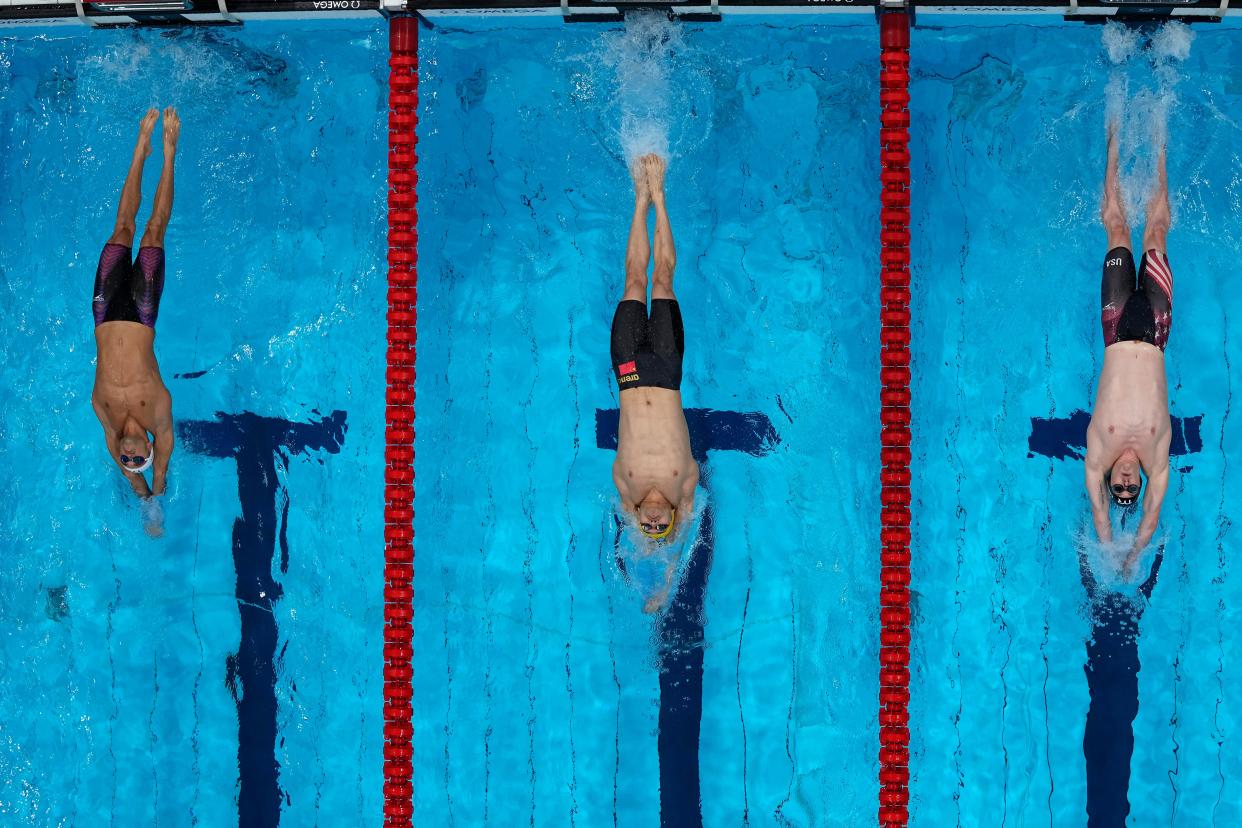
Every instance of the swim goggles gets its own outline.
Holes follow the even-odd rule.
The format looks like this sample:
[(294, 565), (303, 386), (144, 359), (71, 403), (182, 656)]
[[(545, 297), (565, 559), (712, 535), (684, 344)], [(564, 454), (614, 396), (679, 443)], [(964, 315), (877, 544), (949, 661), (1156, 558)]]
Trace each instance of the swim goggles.
[(676, 519), (676, 510), (672, 509), (672, 518), (668, 524), (662, 524), (640, 523), (639, 525), (642, 532), (648, 537), (657, 540), (662, 540), (667, 538), (672, 532)]
[[(141, 474), (152, 466), (154, 454), (153, 448), (149, 457), (144, 458), (140, 456), (128, 456), (124, 454), (119, 454), (119, 459), (123, 468), (127, 473), (136, 474)], [(138, 461), (142, 461), (142, 465), (137, 467), (132, 467), (127, 464)]]

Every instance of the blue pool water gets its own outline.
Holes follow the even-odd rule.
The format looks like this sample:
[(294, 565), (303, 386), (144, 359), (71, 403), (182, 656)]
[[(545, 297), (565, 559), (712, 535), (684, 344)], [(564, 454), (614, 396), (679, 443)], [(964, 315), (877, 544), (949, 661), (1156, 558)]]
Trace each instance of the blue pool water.
[[(383, 335), (386, 33), (371, 25), (252, 25), (225, 32), (25, 30), (0, 38), (0, 198), (3, 369), (0, 462), (4, 463), (0, 571), (0, 823), (7, 825), (269, 825), (278, 807), (285, 825), (375, 825), (380, 811), (380, 609), (383, 352), (373, 344)], [(109, 236), (139, 117), (148, 106), (176, 104), (183, 120), (165, 291), (155, 346), (180, 432), (165, 508), (168, 534), (157, 542), (143, 535), (136, 502), (108, 460), (90, 402), (95, 356), (88, 302), (100, 249)], [(159, 172), (159, 142), (144, 177), (144, 222)]]
[[(441, 19), (422, 35), (414, 803), (419, 825), (829, 826), (874, 824), (876, 804), (878, 405), (877, 34), (870, 18), (740, 18), (717, 25), (617, 27)], [(8, 515), (0, 524), (0, 824), (378, 825), (380, 821), (380, 670), (386, 30), (365, 22), (170, 33), (30, 30), (0, 38), (0, 179), (4, 313), (0, 462), (37, 473), (4, 476)], [(1233, 825), (1239, 821), (1231, 688), (1236, 592), (1229, 581), (1232, 342), (1227, 313), (1242, 210), (1237, 24), (1201, 26), (1188, 56), (1158, 78), (1142, 54), (1114, 68), (1095, 26), (923, 16), (913, 36), (915, 541), (911, 807), (913, 825), (1086, 825), (1088, 807), (1104, 825), (1151, 825)], [(1131, 103), (1125, 142), (1128, 180), (1138, 187), (1150, 162), (1138, 143), (1150, 105), (1168, 94), (1176, 313), (1168, 356), (1171, 404), (1182, 438), (1162, 524), (1163, 556), (1149, 600), (1100, 573), (1105, 588), (1089, 601), (1078, 554), (1097, 565), (1074, 443), (1099, 372), (1098, 280), (1104, 237), (1097, 220), (1106, 99), (1123, 84)], [(677, 594), (663, 615), (645, 615), (631, 545), (617, 533), (612, 478), (617, 400), (605, 343), (621, 280), (631, 198), (626, 153), (667, 147), (669, 203), (680, 261), (675, 285), (688, 329), (683, 395), (703, 473), (693, 543), (681, 552)], [(107, 461), (89, 402), (94, 357), (86, 297), (142, 110), (172, 103), (185, 121), (157, 352), (180, 427), (162, 541), (142, 536), (136, 504)], [(1129, 774), (1098, 774), (1093, 725), (1137, 704)], [(1106, 680), (1141, 662), (1136, 685)]]
[[(440, 24), (422, 40), (419, 424), (415, 679), (417, 811), (429, 825), (659, 825), (662, 793), (665, 824), (695, 824), (698, 784), (704, 824), (862, 825), (874, 815), (876, 517), (877, 393), (878, 349), (876, 272), (878, 232), (869, 207), (876, 198), (877, 87), (873, 24), (691, 27), (643, 66), (643, 51), (618, 28)], [(609, 323), (620, 295), (632, 193), (622, 147), (662, 136), (645, 118), (667, 124), (669, 206), (680, 259), (675, 285), (686, 323), (685, 406), (719, 413), (690, 415), (694, 439), (705, 440), (703, 511), (681, 596), (661, 622), (642, 613), (643, 596), (625, 582), (615, 561), (613, 463), (616, 393), (608, 358)], [(633, 78), (666, 85), (663, 99), (633, 89)]]
[[(1229, 309), (1242, 245), (1239, 108), (1242, 86), (1234, 69), (1242, 53), (1237, 25), (1197, 26), (1193, 46), (1170, 84), (1144, 51), (1114, 70), (1097, 27), (1023, 24), (993, 25), (978, 19), (971, 26), (919, 27), (913, 41), (914, 272), (915, 566), (916, 611), (912, 814), (916, 825), (1083, 825), (1088, 802), (1103, 825), (1232, 826), (1240, 821), (1239, 748), (1230, 738), (1238, 709), (1227, 691), (1236, 680), (1236, 607), (1241, 597), (1229, 562), (1236, 539), (1229, 494), (1238, 477), (1228, 462), (1239, 435), (1231, 397), (1238, 367)], [(1091, 411), (1103, 348), (1099, 319), (1099, 277), (1106, 245), (1098, 214), (1104, 166), (1104, 110), (1112, 80), (1127, 85), (1122, 155), (1137, 197), (1150, 162), (1145, 133), (1161, 93), (1177, 95), (1168, 117), (1169, 175), (1174, 219), (1168, 249), (1174, 272), (1174, 326), (1166, 354), (1171, 412), (1184, 431), (1157, 533), (1165, 552), (1148, 603), (1132, 585), (1119, 588), (1133, 604), (1088, 600), (1077, 556), (1084, 549), (1104, 581), (1111, 580), (1093, 545), (1083, 484), (1080, 410)], [(1131, 772), (1101, 774), (1093, 791), (1083, 742), (1093, 686), (1100, 720), (1134, 707)], [(1101, 750), (1122, 740), (1106, 730), (1087, 739)], [(1138, 566), (1145, 578), (1152, 570), (1155, 544)], [(1124, 680), (1124, 665), (1138, 665), (1137, 686)], [(1127, 780), (1132, 810), (1123, 824)], [(1127, 626), (1140, 614), (1137, 639)], [(1095, 641), (1089, 674), (1087, 639)], [(1142, 217), (1133, 216), (1137, 246)]]

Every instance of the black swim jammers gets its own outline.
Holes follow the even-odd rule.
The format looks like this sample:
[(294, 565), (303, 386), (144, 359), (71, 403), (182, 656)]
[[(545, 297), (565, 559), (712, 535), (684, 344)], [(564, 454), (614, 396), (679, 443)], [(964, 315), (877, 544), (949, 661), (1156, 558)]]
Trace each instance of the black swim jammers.
[(1143, 256), (1137, 275), (1131, 252), (1126, 247), (1117, 247), (1108, 252), (1104, 265), (1102, 283), (1102, 322), (1105, 346), (1127, 341), (1142, 341), (1164, 350), (1170, 333), (1172, 312), (1172, 275), (1167, 256), (1156, 250), (1147, 251)]
[(652, 299), (649, 317), (646, 303), (636, 300), (624, 300), (619, 303), (613, 319), (611, 335), (611, 357), (620, 389), (651, 387), (679, 390), (682, 377), (682, 361), (684, 353), (684, 328), (677, 300), (667, 299)]
[(136, 261), (131, 261), (131, 248), (108, 242), (102, 251), (96, 275), (92, 305), (95, 325), (116, 321), (136, 322), (154, 329), (164, 284), (165, 268), (165, 255), (162, 247), (141, 247)]

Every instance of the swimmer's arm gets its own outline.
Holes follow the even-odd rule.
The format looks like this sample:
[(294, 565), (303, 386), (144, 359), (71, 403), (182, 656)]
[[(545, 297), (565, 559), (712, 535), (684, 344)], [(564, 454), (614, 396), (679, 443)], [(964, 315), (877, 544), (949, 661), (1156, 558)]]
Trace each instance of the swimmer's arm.
[(175, 445), (171, 416), (165, 428), (156, 435), (153, 447), (154, 454), (152, 488), (153, 492), (157, 497), (165, 494), (168, 465)]
[(1111, 541), (1111, 527), (1106, 496), (1103, 485), (1103, 469), (1094, 467), (1089, 461), (1085, 465), (1085, 485), (1091, 505), (1093, 521), (1097, 536), (1101, 541), (1106, 543)]
[(619, 458), (613, 465), (613, 477), (614, 483), (621, 501), (622, 510), (629, 515), (636, 515), (637, 511), (634, 501), (629, 490), (629, 486), (622, 474)]
[(663, 585), (659, 591), (648, 598), (644, 605), (644, 612), (653, 613), (662, 609), (667, 604), (673, 583), (673, 580), (678, 568), (678, 560), (677, 556), (672, 556), (666, 566)]
[(99, 405), (96, 401), (92, 400), (92, 407), (103, 429), (106, 444), (109, 455), (119, 467), (119, 450), (116, 436)]
[(628, 500), (628, 492), (621, 471), (619, 460), (614, 462), (612, 469), (612, 476), (614, 484), (624, 504)]
[(679, 510), (683, 511), (688, 515), (693, 512), (695, 491), (700, 477), (700, 471), (697, 463), (691, 460), (688, 464), (682, 486)]
[(152, 493), (148, 485), (144, 475), (125, 472), (123, 470), (122, 475), (130, 485), (136, 495), (141, 499), (145, 499), (150, 497)]
[(1169, 468), (1167, 464), (1162, 470), (1151, 475), (1148, 480), (1147, 490), (1143, 500), (1143, 517), (1138, 530), (1133, 547), (1127, 557), (1125, 564), (1127, 572), (1133, 567), (1145, 546), (1149, 543), (1158, 526), (1163, 500), (1167, 491), (1169, 475)]
[(1086, 433), (1087, 451), (1084, 466), (1085, 484), (1092, 511), (1093, 523), (1099, 540), (1106, 543), (1111, 541), (1111, 526), (1107, 498), (1103, 483), (1104, 469), (1098, 460), (1103, 450), (1100, 440), (1094, 429), (1094, 416)]

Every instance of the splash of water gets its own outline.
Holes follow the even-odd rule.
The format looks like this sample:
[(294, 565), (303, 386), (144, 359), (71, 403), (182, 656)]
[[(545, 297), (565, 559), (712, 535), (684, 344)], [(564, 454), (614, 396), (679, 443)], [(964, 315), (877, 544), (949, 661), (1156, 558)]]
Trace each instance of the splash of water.
[(1140, 44), (1138, 30), (1110, 20), (1105, 24), (1102, 36), (1102, 42), (1110, 62), (1114, 65), (1120, 65), (1126, 62), (1138, 52)]
[[(707, 503), (707, 493), (700, 487), (696, 491), (693, 509), (689, 514), (678, 514), (676, 523), (680, 524), (671, 543), (657, 543), (642, 533), (631, 518), (623, 518), (621, 535), (617, 552), (626, 569), (625, 581), (646, 600), (666, 592), (662, 605), (667, 606), (677, 591), (685, 574), (699, 529), (699, 521)], [(616, 500), (613, 504), (617, 514), (624, 515), (620, 501)]]
[(1161, 26), (1151, 37), (1149, 50), (1153, 57), (1159, 59), (1168, 59), (1179, 62), (1184, 61), (1189, 55), (1194, 38), (1194, 33), (1189, 25), (1176, 21), (1171, 21)]
[(651, 152), (667, 157), (669, 149), (670, 87), (674, 52), (682, 46), (681, 29), (657, 12), (628, 15), (623, 33), (606, 41), (603, 56), (605, 64), (612, 67), (616, 76), (617, 98), (620, 109), (619, 137), (627, 162), (631, 163), (640, 155)]
[(235, 79), (244, 79), (248, 86), (263, 86), (265, 94), (281, 101), (288, 100), (297, 89), (297, 78), (290, 75), (286, 61), (280, 57), (248, 46), (231, 36), (204, 29), (187, 29), (157, 39), (146, 33), (133, 33), (128, 39), (115, 42), (99, 53), (86, 56), (82, 65), (91, 71), (83, 74), (91, 86), (86, 91), (86, 95), (110, 95), (139, 76), (155, 78), (152, 105), (179, 102), (184, 107), (186, 101), (221, 98), (238, 94)]
[(1085, 561), (1096, 584), (1098, 592), (1138, 596), (1138, 586), (1146, 580), (1152, 561), (1153, 550), (1159, 547), (1157, 543), (1150, 543), (1128, 575), (1123, 571), (1123, 564), (1133, 547), (1136, 532), (1123, 529), (1119, 531), (1114, 530), (1112, 541), (1101, 542), (1090, 528), (1084, 528), (1073, 539), (1081, 560)]
[(1111, 67), (1105, 93), (1105, 125), (1117, 125), (1121, 188), (1128, 216), (1140, 216), (1156, 182), (1156, 161), (1160, 150), (1167, 142), (1168, 117), (1177, 104), (1177, 88), (1182, 79), (1180, 65), (1189, 55), (1194, 35), (1187, 25), (1171, 20), (1146, 36), (1141, 30), (1110, 22), (1104, 26), (1102, 45)]
[(685, 42), (681, 26), (660, 12), (638, 12), (627, 15), (624, 30), (607, 33), (600, 38), (596, 50), (580, 58), (586, 69), (575, 78), (576, 93), (597, 104), (607, 120), (603, 128), (613, 138), (629, 166), (642, 154), (655, 153), (666, 158), (691, 152), (705, 140), (710, 129), (709, 108), (693, 106), (695, 100), (710, 94), (710, 82), (702, 57)]

